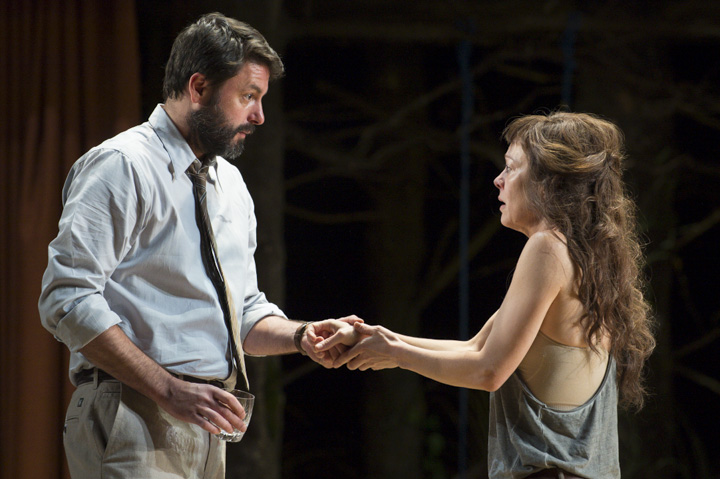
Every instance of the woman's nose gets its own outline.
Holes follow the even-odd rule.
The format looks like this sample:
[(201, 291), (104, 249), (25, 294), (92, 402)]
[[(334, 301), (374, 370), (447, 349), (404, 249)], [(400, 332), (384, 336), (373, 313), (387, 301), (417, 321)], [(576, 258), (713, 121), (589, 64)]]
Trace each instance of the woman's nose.
[(501, 173), (494, 179), (493, 183), (498, 189), (502, 189), (502, 173)]

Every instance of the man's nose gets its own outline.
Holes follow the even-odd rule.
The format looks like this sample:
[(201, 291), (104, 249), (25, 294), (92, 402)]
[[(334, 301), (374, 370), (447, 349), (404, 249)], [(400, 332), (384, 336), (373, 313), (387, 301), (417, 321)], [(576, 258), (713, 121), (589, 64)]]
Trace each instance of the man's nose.
[(257, 106), (248, 118), (249, 122), (255, 125), (262, 125), (265, 120), (262, 105), (258, 102)]

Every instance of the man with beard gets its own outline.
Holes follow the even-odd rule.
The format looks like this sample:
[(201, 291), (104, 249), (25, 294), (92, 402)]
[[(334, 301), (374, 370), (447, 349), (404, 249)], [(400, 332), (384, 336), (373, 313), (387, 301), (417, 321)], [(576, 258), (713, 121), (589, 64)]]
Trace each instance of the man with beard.
[(208, 14), (186, 28), (175, 41), (166, 68), (164, 87), (165, 103), (157, 106), (147, 122), (102, 143), (81, 157), (70, 170), (63, 192), (63, 209), (57, 238), (49, 245), (49, 263), (43, 279), (39, 308), (44, 326), (71, 350), (70, 379), (77, 387), (67, 411), (64, 440), (71, 475), (76, 478), (179, 477), (224, 478), (225, 444), (213, 434), (244, 428), (242, 406), (228, 391), (236, 387), (249, 388), (242, 354), (267, 355), (300, 352), (328, 367), (340, 349), (330, 354), (317, 353), (311, 345), (354, 319), (320, 321), (311, 325), (290, 320), (258, 290), (255, 266), (256, 226), (252, 200), (239, 171), (225, 159), (240, 156), (246, 136), (264, 122), (262, 102), (270, 81), (283, 75), (283, 63), (261, 34), (247, 24), (216, 14)]

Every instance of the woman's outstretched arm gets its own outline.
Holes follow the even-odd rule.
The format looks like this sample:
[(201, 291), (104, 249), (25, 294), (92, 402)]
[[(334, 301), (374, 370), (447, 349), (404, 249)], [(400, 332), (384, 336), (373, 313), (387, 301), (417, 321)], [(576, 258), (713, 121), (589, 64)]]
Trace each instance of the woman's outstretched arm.
[(527, 352), (536, 336), (551, 305), (564, 285), (568, 282), (568, 273), (563, 267), (559, 257), (565, 247), (551, 232), (540, 232), (530, 237), (519, 259), (513, 279), (501, 307), (474, 338), (466, 342), (433, 340), (409, 337), (397, 334), (381, 326), (356, 325), (357, 331), (365, 337), (336, 360), (334, 366), (345, 364), (351, 369), (381, 369), (393, 367), (400, 367), (449, 385), (493, 391), (500, 387), (515, 370)]

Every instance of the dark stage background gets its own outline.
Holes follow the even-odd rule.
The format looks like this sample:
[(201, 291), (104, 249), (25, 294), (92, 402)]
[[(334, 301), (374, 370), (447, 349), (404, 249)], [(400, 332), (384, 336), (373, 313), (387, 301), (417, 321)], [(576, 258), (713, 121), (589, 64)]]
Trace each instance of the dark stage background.
[[(145, 119), (160, 100), (163, 66), (176, 33), (204, 12), (219, 11), (257, 26), (284, 58), (287, 76), (271, 86), (265, 105), (267, 121), (249, 140), (239, 165), (256, 202), (259, 225), (258, 265), (262, 289), (294, 319), (311, 320), (353, 314), (403, 333), (450, 339), (461, 336), (460, 268), (462, 184), (468, 185), (468, 331), (472, 336), (499, 305), (525, 237), (500, 228), (493, 179), (500, 170), (504, 148), (499, 136), (509, 117), (560, 108), (598, 113), (617, 122), (626, 133), (629, 156), (628, 180), (640, 207), (640, 218), (647, 244), (650, 293), (658, 320), (658, 346), (650, 367), (651, 395), (643, 412), (621, 416), (621, 459), (625, 478), (718, 478), (720, 438), (718, 342), (720, 335), (720, 297), (715, 276), (719, 267), (720, 173), (717, 151), (720, 128), (720, 8), (717, 2), (525, 1), (300, 0), (288, 1), (7, 1), (0, 8), (2, 77), (0, 102), (7, 110), (0, 145), (7, 172), (1, 176), (2, 246), (0, 314), (2, 417), (0, 478), (65, 478), (61, 439), (63, 416), (71, 388), (66, 379), (67, 352), (39, 325), (36, 304), (49, 241), (57, 231), (62, 183), (71, 164), (89, 147)], [(403, 371), (357, 372), (324, 369), (295, 356), (251, 359), (254, 389), (261, 401), (245, 440), (229, 448), (228, 478), (486, 478), (487, 393), (459, 391)], [(460, 159), (468, 159), (465, 177)]]

